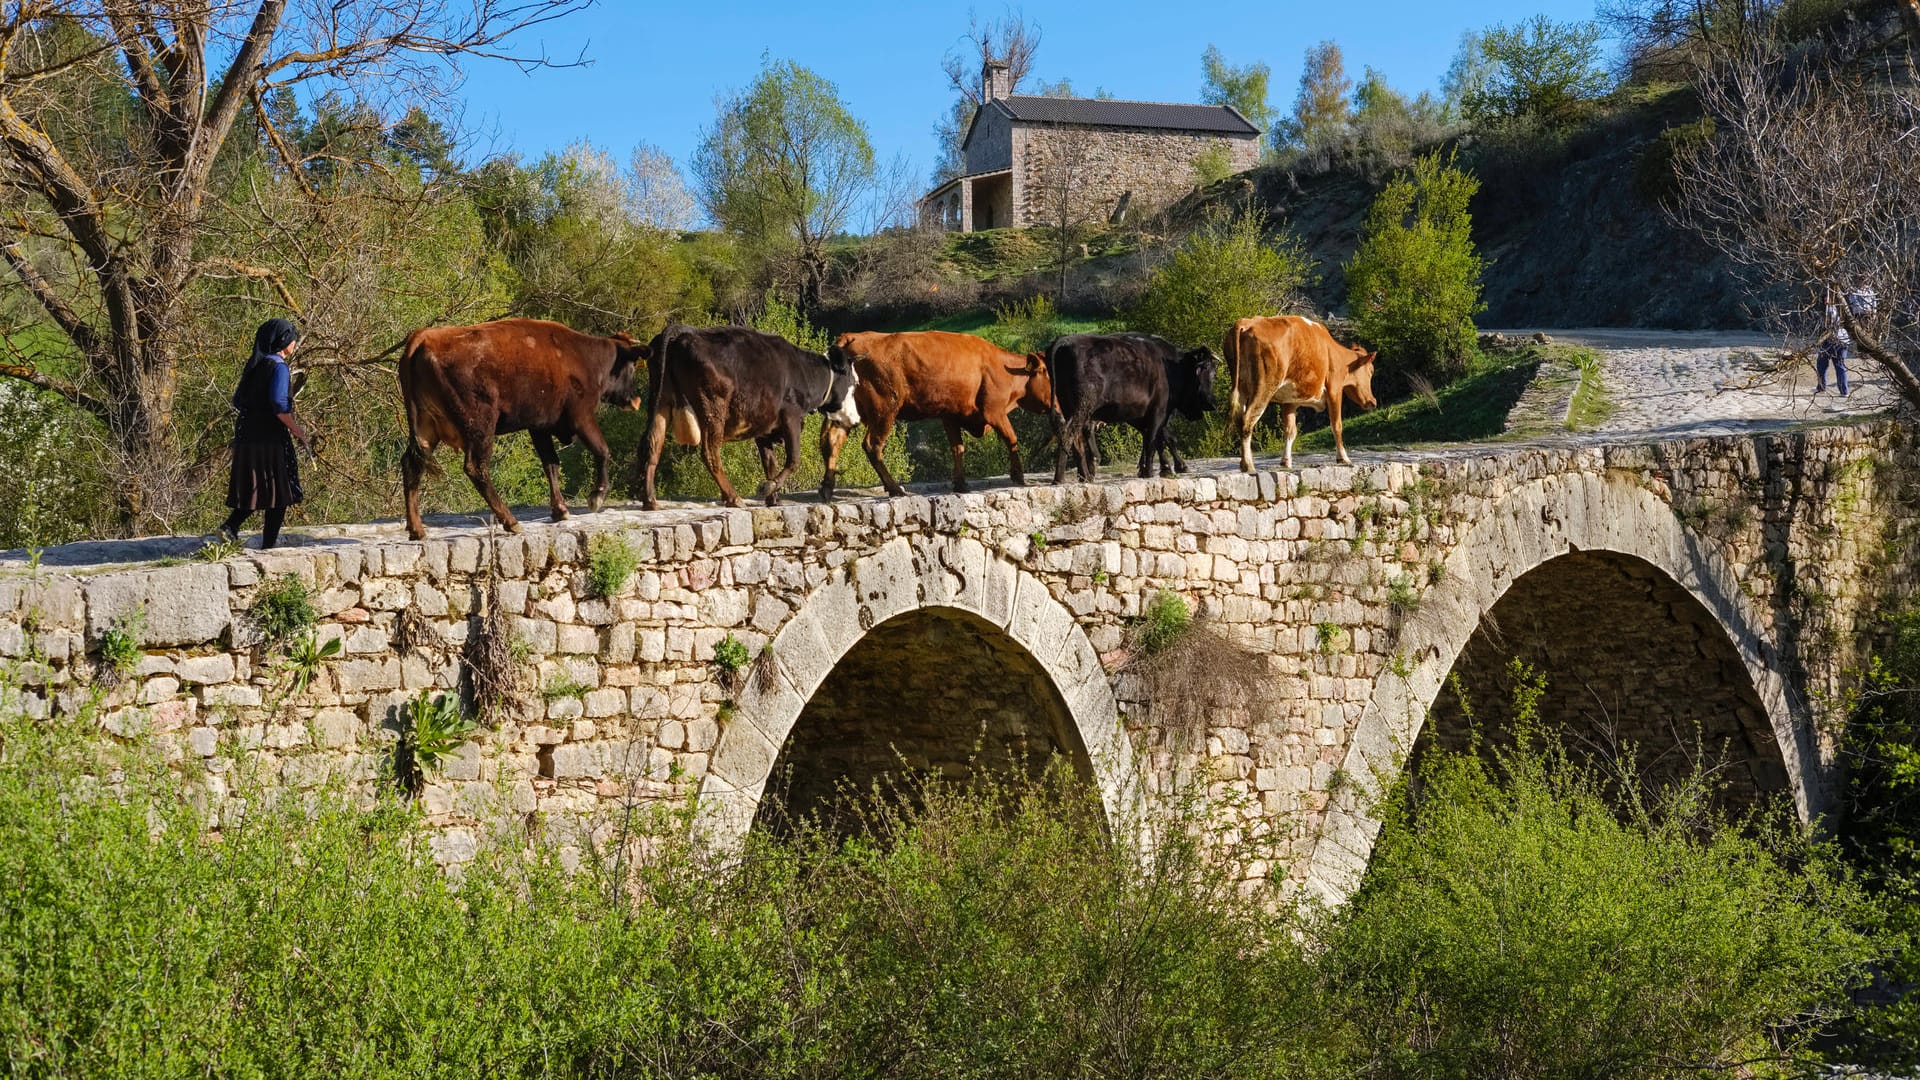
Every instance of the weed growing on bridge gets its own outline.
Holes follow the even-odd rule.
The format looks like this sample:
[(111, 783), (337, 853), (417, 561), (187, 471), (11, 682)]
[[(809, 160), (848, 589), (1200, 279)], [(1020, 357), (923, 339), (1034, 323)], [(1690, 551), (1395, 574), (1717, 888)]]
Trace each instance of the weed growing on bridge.
[(281, 646), (313, 628), (318, 618), (309, 587), (297, 574), (284, 574), (270, 580), (261, 586), (250, 610), (251, 618), (269, 645)]
[(542, 697), (549, 702), (567, 699), (578, 699), (593, 688), (573, 677), (563, 669), (550, 678), (542, 690)]
[(144, 654), (140, 641), (145, 623), (145, 610), (141, 608), (126, 613), (116, 619), (101, 633), (97, 648), (100, 661), (98, 677), (104, 685), (110, 687), (118, 684), (138, 663)]
[(1347, 632), (1341, 626), (1329, 621), (1322, 621), (1315, 624), (1315, 640), (1317, 650), (1324, 655), (1331, 655), (1345, 650), (1348, 640)]
[(1388, 585), (1387, 601), (1390, 612), (1397, 618), (1404, 618), (1418, 612), (1421, 602), (1421, 598), (1412, 578), (1404, 573), (1392, 578)]
[(1166, 590), (1160, 590), (1149, 602), (1133, 632), (1133, 638), (1139, 650), (1148, 655), (1160, 652), (1177, 642), (1188, 630), (1191, 624), (1191, 613), (1185, 598)]
[(314, 631), (309, 631), (288, 647), (282, 666), (286, 677), (282, 698), (296, 698), (306, 691), (326, 661), (342, 652), (343, 644), (341, 637), (332, 637), (322, 643)]
[(202, 562), (220, 562), (241, 554), (245, 549), (244, 541), (239, 538), (218, 537), (207, 541), (190, 556), (195, 560)]
[(739, 692), (744, 683), (744, 673), (751, 659), (751, 655), (746, 644), (730, 632), (714, 646), (713, 664), (721, 684), (730, 698)]
[(405, 791), (416, 797), (423, 791), (428, 778), (442, 767), (446, 759), (464, 745), (475, 729), (475, 723), (463, 714), (457, 697), (422, 690), (406, 705), (400, 738), (395, 745), (393, 766), (395, 779)]
[(625, 537), (618, 534), (607, 533), (594, 536), (589, 543), (589, 563), (588, 580), (590, 595), (599, 598), (612, 598), (623, 589), (638, 566), (638, 555)]

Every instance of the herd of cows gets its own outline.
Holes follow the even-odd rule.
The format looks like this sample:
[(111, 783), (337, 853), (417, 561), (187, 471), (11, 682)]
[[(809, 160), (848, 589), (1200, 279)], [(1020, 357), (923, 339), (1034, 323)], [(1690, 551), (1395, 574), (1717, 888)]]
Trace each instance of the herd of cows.
[(839, 455), (853, 427), (866, 426), (862, 446), (890, 495), (906, 494), (883, 460), (883, 447), (897, 421), (939, 420), (952, 448), (954, 490), (966, 491), (961, 434), (995, 431), (1007, 445), (1012, 482), (1025, 483), (1012, 415), (1016, 408), (1050, 417), (1058, 449), (1053, 481), (1061, 482), (1071, 456), (1083, 481), (1094, 475), (1093, 433), (1097, 424), (1128, 424), (1143, 436), (1138, 475), (1151, 477), (1169, 454), (1175, 471), (1186, 471), (1168, 423), (1175, 413), (1195, 421), (1218, 408), (1213, 385), (1221, 362), (1231, 375), (1230, 429), (1240, 444), (1242, 469), (1252, 472), (1252, 430), (1270, 403), (1280, 406), (1286, 423), (1285, 466), (1291, 467), (1297, 407), (1327, 409), (1340, 461), (1347, 462), (1342, 435), (1342, 401), (1371, 408), (1374, 353), (1337, 344), (1324, 325), (1303, 316), (1242, 318), (1226, 331), (1220, 356), (1205, 348), (1182, 351), (1162, 338), (1140, 333), (1071, 334), (1023, 357), (974, 335), (938, 331), (842, 334), (823, 356), (774, 335), (736, 326), (670, 326), (643, 345), (624, 335), (594, 337), (553, 322), (522, 319), (414, 331), (403, 344), (398, 373), (410, 431), (403, 470), (409, 536), (424, 538), (419, 489), (440, 444), (463, 450), (465, 471), (504, 528), (518, 532), (518, 523), (491, 483), (489, 465), (493, 443), (502, 434), (527, 430), (548, 479), (554, 521), (566, 518), (557, 446), (579, 440), (597, 459), (590, 506), (599, 511), (608, 491), (609, 450), (595, 418), (600, 403), (650, 411), (644, 463), (644, 507), (656, 510), (655, 476), (666, 439), (698, 448), (728, 506), (741, 504), (720, 457), (725, 442), (753, 439), (766, 475), (760, 494), (777, 505), (782, 483), (796, 466), (808, 413), (822, 413), (823, 498), (832, 499)]

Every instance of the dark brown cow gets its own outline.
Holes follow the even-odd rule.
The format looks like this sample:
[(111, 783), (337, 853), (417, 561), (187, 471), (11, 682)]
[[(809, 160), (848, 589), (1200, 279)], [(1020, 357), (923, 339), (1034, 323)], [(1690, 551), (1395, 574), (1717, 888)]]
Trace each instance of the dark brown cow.
[[(974, 335), (935, 331), (902, 333), (847, 333), (836, 339), (830, 354), (852, 365), (859, 379), (854, 398), (866, 430), (862, 446), (890, 495), (906, 494), (883, 460), (882, 451), (897, 421), (939, 420), (944, 424), (953, 459), (952, 490), (967, 492), (962, 431), (980, 438), (989, 427), (1000, 435), (1008, 450), (1011, 480), (1017, 485), (1025, 482), (1016, 434), (1009, 417), (1015, 406), (1044, 415), (1051, 411), (1051, 390), (1042, 355), (1021, 357)], [(848, 432), (830, 427), (822, 434), (826, 468), (820, 495), (832, 499), (838, 460)]]
[[(808, 412), (821, 412), (829, 426), (855, 427), (860, 420), (854, 398), (857, 378), (850, 365), (805, 350), (777, 336), (735, 326), (696, 328), (669, 326), (649, 344), (650, 421), (644, 480), (644, 508), (656, 510), (655, 477), (667, 434), (682, 445), (699, 445), (706, 464), (728, 506), (741, 505), (723, 466), (720, 451), (725, 442), (748, 438), (755, 440), (767, 478), (762, 488), (769, 506), (777, 505), (781, 483), (797, 464), (802, 430)], [(787, 462), (776, 470), (773, 449), (776, 443), (784, 443)]]
[(562, 494), (556, 440), (569, 443), (578, 437), (597, 458), (596, 480), (589, 506), (598, 512), (608, 489), (608, 450), (594, 414), (600, 401), (637, 409), (635, 370), (645, 350), (626, 336), (594, 337), (546, 320), (509, 319), (475, 325), (425, 328), (411, 333), (404, 344), (399, 363), (399, 379), (409, 427), (409, 444), (402, 463), (409, 537), (420, 539), (426, 535), (419, 508), (419, 488), (424, 473), (435, 470), (431, 453), (443, 442), (464, 450), (464, 469), (503, 527), (517, 533), (520, 526), (491, 483), (489, 465), (494, 439), (499, 435), (526, 429), (547, 474), (554, 521), (569, 516)]
[[(1142, 433), (1142, 446), (1137, 475), (1144, 478), (1155, 474), (1162, 451), (1171, 449), (1169, 420), (1176, 413), (1197, 421), (1215, 407), (1213, 384), (1219, 360), (1206, 348), (1183, 351), (1160, 337), (1138, 333), (1066, 335), (1054, 341), (1046, 355), (1055, 397), (1055, 425), (1060, 437), (1054, 482), (1063, 481), (1069, 454), (1078, 459), (1080, 478), (1091, 481), (1095, 473), (1092, 450), (1094, 423), (1125, 423)], [(1175, 469), (1185, 466), (1174, 450)]]
[(1253, 430), (1270, 401), (1280, 404), (1284, 418), (1285, 442), (1282, 466), (1290, 468), (1296, 429), (1296, 411), (1301, 405), (1327, 409), (1340, 463), (1350, 462), (1343, 441), (1342, 406), (1344, 398), (1365, 409), (1377, 404), (1370, 387), (1375, 353), (1338, 345), (1324, 325), (1304, 316), (1240, 318), (1225, 334), (1224, 355), (1232, 376), (1229, 431), (1241, 444), (1241, 466), (1244, 472), (1255, 472), (1251, 449)]

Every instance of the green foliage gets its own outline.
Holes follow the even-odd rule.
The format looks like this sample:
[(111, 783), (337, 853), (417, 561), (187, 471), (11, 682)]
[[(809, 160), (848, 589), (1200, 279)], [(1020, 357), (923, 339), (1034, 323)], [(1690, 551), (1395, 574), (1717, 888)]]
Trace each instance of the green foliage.
[(1226, 330), (1239, 318), (1284, 313), (1300, 303), (1300, 291), (1315, 280), (1314, 261), (1299, 238), (1284, 233), (1270, 244), (1265, 212), (1255, 211), (1212, 223), (1188, 236), (1148, 277), (1140, 300), (1127, 316), (1130, 328), (1162, 336), (1184, 348), (1203, 346), (1218, 350)]
[[(101, 428), (94, 419), (67, 406), (61, 398), (0, 377), (0, 504), (10, 508), (0, 519), (0, 549), (63, 543), (103, 530), (111, 492), (104, 466), (91, 448), (97, 444)], [(0, 330), (6, 338), (0, 357), (20, 355), (34, 358), (40, 370), (58, 372), (73, 363), (71, 345), (49, 328), (32, 323), (23, 329), (10, 329), (4, 311), (0, 311)]]
[(1406, 574), (1397, 575), (1390, 580), (1387, 597), (1389, 608), (1394, 614), (1402, 617), (1417, 613), (1421, 604), (1420, 594), (1413, 578)]
[(1706, 812), (1707, 781), (1700, 777), (1656, 807), (1629, 796), (1624, 812), (1615, 786), (1569, 763), (1560, 750), (1523, 740), (1520, 748), (1491, 757), (1437, 752), (1388, 804), (1367, 877), (1333, 936), (1325, 974), (1343, 994), (1363, 1074), (1396, 1077), (1669, 1076), (1682, 1061), (1693, 1071), (1763, 1069), (1805, 1059), (1811, 1038), (1846, 1006), (1846, 991), (1872, 954), (1873, 907), (1826, 847), (1813, 843), (1792, 823), (1789, 811), (1739, 823)]
[(1160, 590), (1149, 602), (1133, 632), (1133, 637), (1139, 648), (1147, 655), (1159, 653), (1173, 645), (1185, 635), (1192, 623), (1190, 609), (1184, 597), (1166, 590)]
[(542, 697), (549, 702), (566, 699), (580, 698), (594, 687), (580, 681), (563, 670), (550, 678), (542, 689)]
[[(1897, 986), (1920, 983), (1920, 607), (1910, 605), (1893, 615), (1885, 646), (1875, 655), (1854, 697), (1842, 751), (1848, 766), (1841, 839), (1851, 860), (1888, 901), (1892, 926), (1884, 962), (1886, 977)], [(1852, 1060), (1912, 1068), (1918, 1062), (1911, 1049), (1920, 1045), (1920, 998), (1912, 995), (1864, 1012), (1849, 1040)]]
[(240, 554), (245, 550), (244, 539), (218, 537), (207, 541), (193, 553), (192, 559), (202, 562), (220, 562)]
[(875, 175), (875, 159), (866, 128), (846, 107), (832, 82), (798, 63), (768, 59), (751, 87), (719, 103), (717, 120), (707, 131), (691, 162), (697, 188), (708, 213), (721, 227), (773, 261), (789, 260), (799, 281), (800, 294), (808, 308), (817, 303), (825, 269), (825, 242), (843, 231)]
[(746, 644), (730, 633), (715, 645), (713, 664), (725, 679), (737, 679), (752, 659)]
[(1225, 179), (1233, 174), (1232, 153), (1225, 144), (1216, 143), (1191, 159), (1190, 166), (1194, 183), (1198, 186), (1208, 186)]
[(1231, 106), (1261, 132), (1269, 131), (1278, 115), (1269, 101), (1270, 66), (1263, 62), (1254, 62), (1238, 67), (1228, 64), (1218, 48), (1210, 43), (1202, 57), (1203, 82), (1200, 101), (1208, 104)]
[(593, 536), (589, 544), (588, 584), (591, 595), (602, 598), (614, 597), (623, 589), (638, 565), (638, 554), (624, 536), (616, 533), (604, 533)]
[[(1348, 416), (1344, 424), (1345, 439), (1349, 447), (1401, 447), (1422, 444), (1500, 439), (1507, 435), (1507, 419), (1539, 370), (1540, 358), (1531, 354), (1491, 357), (1473, 365), (1467, 375), (1427, 396), (1416, 394), (1361, 414)], [(1301, 435), (1296, 449), (1326, 451), (1334, 447), (1330, 428), (1323, 426)]]
[[(880, 1060), (897, 1076), (1080, 1076), (1125, 1046), (1130, 1075), (1234, 1077), (1667, 1076), (1676, 1062), (1732, 1073), (1753, 1058), (1761, 1071), (1801, 1046), (1865, 958), (1870, 912), (1824, 850), (1764, 821), (1743, 829), (1701, 817), (1627, 815), (1555, 758), (1429, 756), (1419, 783), (1390, 802), (1371, 871), (1349, 907), (1316, 915), (1288, 905), (1267, 870), (1274, 848), (1238, 834), (1239, 816), (1174, 795), (1143, 818), (1109, 819), (1096, 795), (1059, 768), (1042, 780), (963, 787), (918, 779), (842, 808), (861, 828), (850, 836), (799, 820), (780, 838), (757, 833), (721, 874), (691, 841), (685, 812), (637, 813), (604, 843), (575, 847), (518, 825), (487, 836), (456, 878), (423, 856), (432, 835), (417, 804), (385, 794), (366, 808), (339, 788), (270, 799), (243, 756), (228, 777), (247, 811), (214, 817), (153, 752), (103, 748), (77, 727), (0, 716), (0, 1050), (12, 1071), (45, 1076), (259, 1075), (636, 1077), (869, 1075)], [(465, 740), (456, 703), (422, 692), (404, 712), (416, 783)]]
[(1480, 298), (1482, 262), (1473, 245), (1468, 207), (1479, 181), (1436, 153), (1422, 157), (1410, 171), (1394, 177), (1370, 208), (1359, 247), (1346, 265), (1349, 313), (1358, 334), (1395, 365), (1449, 379), (1464, 373), (1476, 351), (1475, 315), (1485, 308)]
[(139, 608), (119, 616), (100, 634), (97, 648), (101, 666), (111, 682), (116, 682), (130, 672), (144, 655), (141, 640), (146, 618), (145, 609)]
[(261, 585), (251, 608), (251, 618), (269, 645), (281, 645), (312, 629), (318, 619), (309, 588), (299, 576), (289, 573), (269, 580)]
[(996, 308), (994, 323), (990, 329), (990, 339), (1010, 351), (1025, 354), (1044, 351), (1059, 333), (1060, 319), (1052, 301), (1046, 295), (1037, 293), (1026, 298), (1009, 301)]
[(1471, 40), (1479, 50), (1482, 70), (1479, 80), (1462, 94), (1461, 107), (1468, 121), (1478, 124), (1523, 120), (1554, 126), (1568, 124), (1585, 116), (1586, 106), (1606, 92), (1610, 81), (1602, 62), (1600, 27), (1590, 22), (1557, 22), (1544, 14), (1512, 26), (1496, 25)]
[(1612, 415), (1614, 408), (1600, 364), (1598, 355), (1589, 349), (1577, 349), (1570, 352), (1570, 359), (1579, 375), (1579, 382), (1570, 401), (1564, 424), (1569, 430), (1591, 430), (1603, 423)]
[(394, 777), (402, 789), (416, 795), (422, 791), (428, 778), (439, 771), (445, 760), (466, 743), (475, 730), (475, 721), (463, 714), (458, 697), (422, 690), (405, 706), (400, 737), (395, 746)]
[(1324, 655), (1331, 655), (1345, 650), (1348, 642), (1347, 632), (1337, 624), (1329, 621), (1321, 621), (1314, 624), (1316, 649)]
[(321, 643), (314, 632), (309, 631), (288, 647), (283, 664), (287, 679), (286, 697), (297, 697), (305, 691), (319, 672), (325, 661), (340, 654), (343, 647), (342, 639), (336, 636)]

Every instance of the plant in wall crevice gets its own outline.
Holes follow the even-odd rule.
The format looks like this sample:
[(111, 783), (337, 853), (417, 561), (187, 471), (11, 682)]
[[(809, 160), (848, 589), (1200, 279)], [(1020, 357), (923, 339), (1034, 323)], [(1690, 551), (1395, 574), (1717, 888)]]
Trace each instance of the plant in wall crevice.
[(422, 690), (408, 703), (403, 712), (400, 736), (395, 746), (393, 770), (396, 782), (409, 794), (417, 798), (423, 791), (429, 776), (440, 771), (446, 760), (466, 743), (476, 729), (475, 721), (463, 714), (457, 696)]

